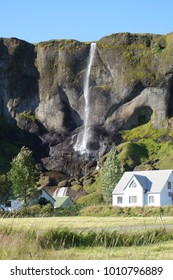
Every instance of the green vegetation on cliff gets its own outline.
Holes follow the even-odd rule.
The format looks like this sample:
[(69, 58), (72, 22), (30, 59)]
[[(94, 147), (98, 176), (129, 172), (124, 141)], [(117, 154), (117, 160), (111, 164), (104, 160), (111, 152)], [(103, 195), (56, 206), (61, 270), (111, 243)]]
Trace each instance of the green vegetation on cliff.
[(111, 52), (113, 57), (115, 58), (115, 64), (118, 70), (119, 76), (119, 83), (123, 82), (125, 86), (132, 84), (132, 80), (135, 83), (141, 81), (144, 86), (152, 85), (153, 86), (157, 85), (164, 77), (167, 71), (172, 60), (173, 51), (172, 38), (173, 34), (171, 33), (166, 35), (144, 34), (117, 33), (103, 38), (97, 43), (98, 47), (102, 52), (106, 52), (105, 56)]
[(135, 168), (142, 169), (173, 169), (173, 131), (165, 128), (161, 129), (154, 129), (150, 122), (140, 126), (131, 130), (121, 132), (121, 136), (124, 142), (117, 147), (118, 155), (119, 159), (124, 166), (127, 170), (131, 170)]

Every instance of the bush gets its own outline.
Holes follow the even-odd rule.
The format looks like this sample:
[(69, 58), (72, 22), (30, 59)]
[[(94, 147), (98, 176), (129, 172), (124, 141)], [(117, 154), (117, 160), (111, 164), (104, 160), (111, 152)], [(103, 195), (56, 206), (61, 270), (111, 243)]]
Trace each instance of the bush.
[(116, 185), (122, 176), (123, 174), (123, 170), (120, 162), (117, 156), (116, 151), (117, 150), (111, 150), (107, 155), (106, 159), (103, 166), (100, 171), (100, 175), (101, 189), (104, 200), (107, 203), (111, 203), (112, 199), (112, 192), (114, 189)]
[(16, 211), (16, 215), (19, 216), (25, 217), (26, 216), (32, 216), (30, 217), (34, 216), (34, 217), (38, 215), (39, 215), (41, 207), (39, 206), (41, 205), (33, 205), (29, 207), (27, 207), (25, 206), (20, 209), (21, 210)]
[(99, 205), (95, 205), (87, 206), (81, 209), (80, 211), (80, 215), (83, 216), (90, 216), (107, 217), (111, 216), (114, 217), (118, 217), (122, 215), (122, 216), (124, 215), (123, 208), (118, 206), (114, 207), (110, 205), (101, 204)]
[(52, 205), (50, 204), (52, 203), (47, 203), (46, 205), (42, 206), (40, 210), (40, 214), (47, 214), (52, 213), (53, 209), (54, 209)]
[(169, 206), (164, 206), (162, 207), (162, 211), (163, 213), (162, 214), (166, 216), (173, 216), (173, 205)]
[(71, 206), (64, 208), (58, 208), (53, 210), (52, 215), (53, 216), (76, 216), (78, 215), (81, 208), (81, 206), (79, 205), (74, 205), (76, 206)]
[(48, 205), (46, 204), (51, 203), (43, 197), (42, 197), (38, 200), (38, 204), (40, 204), (41, 206)]
[(76, 184), (71, 187), (74, 191), (78, 192), (82, 187), (81, 185), (77, 184)]
[(103, 202), (103, 198), (102, 194), (101, 194), (97, 192), (93, 192), (93, 193), (88, 194), (79, 198), (75, 201), (77, 205), (81, 205), (85, 206), (90, 205), (98, 204)]
[(163, 212), (161, 207), (147, 206), (146, 206), (142, 209), (144, 209), (144, 213), (143, 211), (144, 216), (158, 216), (159, 215), (163, 213), (161, 212)]

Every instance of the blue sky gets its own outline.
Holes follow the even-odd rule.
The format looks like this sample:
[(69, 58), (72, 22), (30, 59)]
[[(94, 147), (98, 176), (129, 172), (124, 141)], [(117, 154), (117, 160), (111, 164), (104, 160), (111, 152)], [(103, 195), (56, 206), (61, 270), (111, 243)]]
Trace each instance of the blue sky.
[(120, 32), (143, 33), (149, 33), (166, 34), (173, 31), (173, 0), (113, 0), (0, 0), (0, 9), (1, 13), (0, 18), (0, 37), (16, 37), (32, 43), (53, 39), (75, 39), (81, 41), (96, 41), (103, 37), (111, 34)]

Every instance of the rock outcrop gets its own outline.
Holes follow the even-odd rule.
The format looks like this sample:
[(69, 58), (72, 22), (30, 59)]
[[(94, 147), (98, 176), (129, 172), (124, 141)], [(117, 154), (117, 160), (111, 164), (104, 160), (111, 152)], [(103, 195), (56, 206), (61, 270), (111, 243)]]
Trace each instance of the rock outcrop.
[[(16, 125), (41, 139), (46, 151), (42, 153), (42, 163), (47, 170), (60, 171), (70, 176), (75, 175), (81, 176), (84, 168), (90, 159), (76, 153), (73, 148), (78, 135), (83, 130), (84, 108), (83, 81), (90, 47), (90, 43), (82, 43), (75, 40), (54, 40), (34, 45), (15, 38), (0, 38), (0, 114), (6, 118), (11, 125)], [(88, 148), (91, 150), (92, 161), (105, 153), (120, 140), (115, 136), (120, 129), (129, 129), (151, 120), (154, 127), (167, 127), (169, 118), (173, 116), (173, 33), (165, 35), (119, 33), (105, 37), (98, 41), (90, 76), (90, 106), (91, 110)]]

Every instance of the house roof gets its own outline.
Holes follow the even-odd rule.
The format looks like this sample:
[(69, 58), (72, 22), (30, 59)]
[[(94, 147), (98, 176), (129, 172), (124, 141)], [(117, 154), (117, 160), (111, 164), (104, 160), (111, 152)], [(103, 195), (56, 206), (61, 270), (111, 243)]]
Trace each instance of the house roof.
[(136, 177), (136, 179), (143, 188), (144, 190), (149, 191), (151, 190), (152, 183), (147, 176), (139, 175), (135, 174), (134, 177), (135, 179)]
[(42, 189), (44, 189), (44, 191), (46, 191), (49, 195), (53, 197), (54, 193), (57, 191), (58, 187), (56, 186), (46, 186)]
[(69, 196), (65, 196), (61, 197), (56, 197), (55, 200), (54, 208), (58, 208), (62, 206), (64, 203), (64, 202), (69, 201), (69, 203), (72, 203), (71, 198), (70, 200)]
[(49, 197), (53, 199), (54, 200), (55, 200), (53, 196), (44, 188), (41, 190), (44, 191), (46, 193), (48, 193), (46, 194), (50, 196)]
[(169, 178), (173, 171), (173, 170), (152, 170), (148, 171), (135, 171), (125, 172), (118, 183), (113, 191), (113, 194), (123, 194), (124, 192), (124, 190), (130, 181), (133, 177), (138, 181), (143, 188), (144, 189), (151, 192), (161, 192), (166, 182)]

